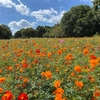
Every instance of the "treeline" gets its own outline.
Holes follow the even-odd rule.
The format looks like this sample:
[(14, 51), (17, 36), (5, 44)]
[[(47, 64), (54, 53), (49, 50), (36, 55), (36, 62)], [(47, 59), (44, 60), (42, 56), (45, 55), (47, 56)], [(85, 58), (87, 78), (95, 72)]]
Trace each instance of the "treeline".
[(56, 24), (56, 25), (52, 27), (53, 26), (39, 26), (35, 29), (31, 28), (22, 29), (18, 31), (14, 34), (14, 38), (24, 38), (37, 37), (39, 38), (44, 37), (48, 37), (46, 38), (53, 37), (51, 38), (56, 37), (64, 37), (64, 35), (62, 31), (61, 26), (60, 24)]
[[(27, 29), (22, 28), (22, 29), (16, 32), (15, 32), (13, 37), (16, 38), (22, 38), (39, 37), (46, 37), (50, 38), (53, 37), (51, 38), (58, 37), (56, 38), (63, 37), (82, 37), (87, 36), (89, 37), (95, 35), (96, 33), (100, 34), (100, 0), (94, 0), (93, 5), (93, 7), (91, 7), (87, 5), (80, 5), (73, 7), (68, 11), (65, 13), (64, 14), (62, 18), (60, 23), (56, 24), (55, 25), (51, 27), (52, 26), (38, 26), (36, 29), (32, 28), (25, 28)], [(0, 39), (8, 39), (12, 37), (12, 35), (11, 31), (9, 27), (5, 25), (0, 25)]]

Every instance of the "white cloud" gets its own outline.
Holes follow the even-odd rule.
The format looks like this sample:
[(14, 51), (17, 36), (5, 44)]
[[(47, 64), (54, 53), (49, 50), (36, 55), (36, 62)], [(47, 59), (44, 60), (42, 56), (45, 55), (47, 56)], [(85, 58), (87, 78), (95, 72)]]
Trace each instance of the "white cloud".
[(21, 28), (25, 28), (32, 27), (37, 23), (35, 22), (33, 22), (31, 23), (24, 19), (21, 20), (17, 22), (15, 21), (11, 21), (8, 25), (10, 28), (12, 32), (13, 33), (21, 29)]
[(36, 17), (37, 21), (46, 22), (52, 23), (56, 23), (60, 21), (60, 20), (63, 15), (63, 13), (66, 11), (62, 11), (59, 13), (55, 10), (52, 8), (48, 9), (41, 9), (37, 11), (33, 11), (31, 14), (31, 16)]
[(5, 7), (10, 8), (15, 4), (11, 1), (13, 0), (0, 0), (0, 6), (4, 6)]
[(30, 13), (30, 9), (19, 0), (17, 1), (21, 4), (17, 5), (19, 4), (15, 4), (14, 6), (17, 11), (18, 12), (19, 12), (23, 15), (29, 15)]
[(17, 12), (19, 12), (23, 15), (29, 15), (30, 13), (30, 9), (26, 7), (28, 6), (22, 4), (22, 3), (18, 5), (15, 5), (15, 10), (16, 8)]
[(51, 18), (47, 20), (47, 22), (54, 23), (59, 23), (60, 22), (62, 17), (65, 12), (66, 11), (61, 11), (60, 14), (55, 15), (51, 17)]
[(30, 11), (30, 9), (19, 0), (18, 0), (19, 4), (17, 4), (11, 0), (0, 0), (0, 6), (1, 6), (5, 7), (10, 8), (14, 7), (15, 8), (17, 12), (19, 12), (23, 15), (29, 15)]
[(33, 16), (37, 18), (38, 18), (39, 15), (39, 17), (42, 16), (49, 16), (49, 17), (53, 14), (58, 14), (58, 12), (52, 8), (48, 9), (41, 9), (37, 11), (33, 11), (31, 14), (31, 16)]

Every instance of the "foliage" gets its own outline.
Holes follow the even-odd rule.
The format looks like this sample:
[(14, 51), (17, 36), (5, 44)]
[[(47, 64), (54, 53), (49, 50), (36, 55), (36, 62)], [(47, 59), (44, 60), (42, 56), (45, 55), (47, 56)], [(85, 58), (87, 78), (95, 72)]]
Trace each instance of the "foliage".
[(100, 4), (100, 0), (94, 0), (93, 3), (94, 12), (95, 10), (96, 12), (99, 8)]
[(51, 26), (45, 26), (45, 29), (46, 31), (44, 35), (43, 33), (43, 37), (49, 37), (50, 33), (50, 32), (52, 28)]
[(0, 27), (0, 39), (10, 39), (12, 37), (12, 33), (10, 29), (7, 25), (1, 24)]
[[(23, 28), (20, 30), (14, 33), (14, 38), (30, 38), (30, 37), (48, 37), (49, 35), (47, 33), (49, 33), (50, 30), (51, 30), (52, 27), (49, 26), (38, 26), (36, 29), (33, 29), (33, 28), (26, 28), (25, 29)], [(47, 35), (46, 35), (47, 34)]]
[(95, 18), (95, 16), (91, 8), (87, 5), (80, 5), (78, 6), (73, 7), (69, 10), (71, 11), (66, 12), (62, 18), (61, 23), (62, 29), (64, 33), (67, 37), (80, 37), (89, 36), (93, 36), (96, 32), (100, 32), (100, 29), (97, 28), (100, 27), (99, 19), (97, 18)]
[(64, 34), (61, 28), (61, 25), (59, 24), (55, 24), (52, 28), (49, 33), (49, 37), (55, 38), (59, 38), (64, 37)]
[(21, 30), (22, 38), (25, 38), (36, 37), (36, 31), (32, 28), (25, 28), (27, 29), (23, 29)]
[(22, 38), (21, 30), (16, 32), (15, 31), (14, 38)]
[(49, 39), (45, 38), (41, 39), (42, 38), (26, 39), (19, 39), (13, 40), (15, 39), (7, 40), (0, 40), (0, 71), (0, 100), (4, 100), (6, 96), (6, 100), (100, 100), (100, 44), (100, 37), (96, 36), (92, 38), (61, 38)]
[(43, 37), (43, 34), (47, 33), (46, 32), (46, 28), (43, 26), (38, 26), (36, 29), (36, 36), (39, 37)]
[(95, 16), (98, 20), (99, 23), (100, 21), (99, 22), (100, 19), (100, 0), (94, 0), (93, 3), (93, 9)]

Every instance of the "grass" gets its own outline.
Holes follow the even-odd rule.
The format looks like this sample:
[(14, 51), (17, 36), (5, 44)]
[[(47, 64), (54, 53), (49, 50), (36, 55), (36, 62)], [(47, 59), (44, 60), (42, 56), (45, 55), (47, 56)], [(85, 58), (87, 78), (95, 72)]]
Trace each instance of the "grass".
[(87, 38), (42, 38), (22, 39), (0, 40), (0, 94), (1, 100), (100, 100), (100, 37), (98, 36), (93, 36), (95, 37)]

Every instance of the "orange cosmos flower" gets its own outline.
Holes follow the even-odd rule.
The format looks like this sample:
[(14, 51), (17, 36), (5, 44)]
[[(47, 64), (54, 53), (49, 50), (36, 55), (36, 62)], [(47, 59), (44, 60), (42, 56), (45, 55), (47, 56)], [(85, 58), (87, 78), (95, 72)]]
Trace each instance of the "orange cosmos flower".
[(3, 91), (3, 90), (0, 86), (0, 93), (4, 92)]
[(95, 97), (100, 97), (100, 89), (99, 91), (95, 91), (94, 94)]
[(92, 96), (91, 100), (97, 100), (97, 98), (93, 97)]
[(17, 57), (20, 57), (20, 54), (16, 54)]
[(45, 74), (46, 78), (50, 79), (52, 76), (52, 75), (51, 71), (46, 71)]
[(81, 67), (79, 66), (75, 66), (74, 69), (76, 72), (81, 72)]
[(77, 78), (82, 78), (82, 76), (80, 75), (78, 75)]
[(100, 63), (100, 57), (97, 58)]
[(1, 77), (0, 79), (0, 83), (1, 83), (5, 82), (6, 78), (5, 77)]
[(72, 60), (73, 59), (73, 55), (71, 54), (67, 54), (67, 57), (66, 55), (65, 60)]
[(49, 71), (43, 72), (40, 74), (48, 79), (52, 78), (52, 74), (51, 71), (47, 70)]
[(31, 54), (33, 51), (32, 49), (29, 50)]
[(43, 72), (42, 71), (41, 76), (45, 76), (45, 72)]
[(91, 59), (90, 61), (89, 59), (90, 66), (93, 68), (98, 65), (99, 62), (98, 59)]
[(62, 95), (61, 94), (57, 94), (54, 99), (55, 100), (63, 100)]
[(54, 100), (68, 100), (66, 98), (62, 98), (62, 95), (57, 95)]
[(21, 65), (17, 63), (16, 66), (17, 67), (19, 67)]
[(6, 60), (5, 56), (3, 59), (4, 60)]
[(62, 54), (62, 50), (58, 50), (58, 52), (57, 50), (58, 54)]
[(71, 74), (72, 77), (76, 75), (75, 74), (73, 71)]
[(20, 72), (24, 72), (24, 71), (21, 67), (20, 70), (19, 68)]
[(49, 51), (47, 55), (48, 57), (49, 59), (52, 55), (51, 51), (50, 53)]
[(59, 72), (60, 70), (60, 68), (58, 66), (56, 69), (56, 72)]
[(2, 69), (0, 69), (0, 73), (2, 73)]
[(25, 88), (26, 86), (27, 85), (23, 83), (21, 86), (21, 87)]
[(28, 82), (28, 78), (24, 78), (23, 82), (27, 83)]
[(6, 69), (12, 71), (13, 67), (14, 66), (9, 66), (5, 67), (8, 68)]
[(57, 88), (53, 93), (53, 94), (58, 95), (63, 95), (64, 91), (62, 88)]
[(22, 60), (22, 64), (26, 63), (26, 58)]
[[(19, 76), (19, 79), (22, 79), (23, 77), (24, 76)], [(17, 77), (18, 77), (18, 76), (17, 75)]]
[(3, 96), (2, 96), (1, 100), (10, 100), (14, 97), (13, 96), (12, 92), (8, 91), (7, 90)]
[(83, 82), (76, 80), (78, 81), (75, 81), (76, 87), (77, 85), (80, 89), (84, 86)]
[(89, 49), (85, 48), (83, 51), (84, 56), (85, 55), (89, 53)]
[(54, 87), (58, 88), (61, 84), (61, 81), (60, 80), (56, 80), (54, 84)]
[(5, 56), (9, 57), (8, 56), (10, 55), (9, 51), (8, 54), (7, 52)]
[(45, 74), (46, 78), (48, 79), (52, 78), (52, 75), (51, 71), (46, 71)]
[(45, 53), (41, 53), (41, 57), (45, 57)]
[(14, 62), (18, 61), (16, 60), (18, 59), (14, 58)]

